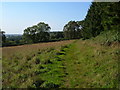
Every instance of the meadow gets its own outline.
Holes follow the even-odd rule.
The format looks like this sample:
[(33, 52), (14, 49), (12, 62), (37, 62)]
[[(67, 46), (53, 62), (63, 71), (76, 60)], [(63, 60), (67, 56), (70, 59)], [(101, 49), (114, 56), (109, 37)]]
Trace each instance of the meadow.
[(17, 46), (9, 47), (5, 47), (2, 49), (3, 53), (3, 57), (2, 61), (3, 67), (3, 88), (118, 88), (118, 63), (119, 65), (118, 57), (119, 53), (120, 55), (119, 43), (115, 42), (110, 44), (111, 45), (101, 43), (97, 38), (96, 39), (82, 40), (71, 40), (56, 42), (44, 43), (28, 45)]
[[(27, 27), (26, 28), (21, 36), (13, 37), (13, 35), (11, 39), (5, 36), (5, 32), (0, 30), (0, 36), (2, 37), (2, 41), (0, 41), (2, 44), (0, 50), (2, 50), (2, 60), (0, 60), (0, 65), (2, 62), (2, 77), (0, 74), (0, 79), (2, 78), (2, 88), (31, 88), (60, 88), (91, 88), (101, 88), (111, 88), (114, 90), (120, 88), (120, 66), (120, 62), (119, 58), (120, 54), (120, 22), (119, 24), (120, 18), (120, 14), (117, 12), (120, 12), (120, 7), (119, 3), (113, 2), (104, 3), (102, 2), (96, 2), (92, 1), (87, 10), (86, 16), (80, 19), (84, 10), (82, 10), (79, 8), (85, 9), (87, 6), (82, 7), (83, 4), (79, 4), (80, 8), (77, 5), (73, 6), (74, 2), (63, 15), (56, 13), (57, 9), (57, 5), (62, 7), (58, 9), (64, 9), (64, 5), (60, 4), (60, 5), (55, 4), (55, 7), (53, 7), (53, 13), (50, 7), (50, 10), (45, 14), (48, 17), (52, 15), (53, 19), (52, 20), (56, 22), (51, 24), (57, 24), (55, 25), (61, 26), (58, 21), (65, 21), (70, 19), (74, 20), (77, 14), (79, 15), (77, 20), (82, 20), (80, 21), (70, 21), (64, 25), (62, 32), (52, 32), (52, 30), (55, 30), (54, 27), (50, 27), (47, 23), (41, 22), (35, 25)], [(40, 18), (42, 17), (42, 13), (40, 9), (45, 12), (45, 8), (41, 8), (36, 7), (35, 12), (37, 9), (37, 14), (30, 13), (27, 11), (35, 10), (33, 9), (26, 10), (28, 15), (33, 22), (34, 20), (32, 16), (37, 15), (40, 10)], [(56, 21), (55, 21), (54, 12), (58, 18), (55, 19), (61, 19)], [(26, 22), (27, 26), (32, 22), (27, 20)], [(45, 21), (52, 22), (45, 18)], [(47, 7), (48, 5), (38, 5)], [(28, 4), (24, 5), (28, 8)], [(72, 11), (72, 12), (69, 15), (69, 11)], [(48, 14), (49, 12), (53, 14), (49, 15)], [(14, 12), (16, 13), (11, 15), (15, 15), (18, 13)], [(58, 15), (62, 16), (63, 18), (59, 17)], [(25, 21), (22, 17), (23, 23)], [(14, 20), (17, 25), (16, 21), (20, 20)], [(75, 6), (78, 9), (74, 9)], [(67, 17), (64, 17), (66, 13)], [(19, 25), (23, 26), (19, 22)], [(48, 43), (42, 43), (46, 41)], [(18, 46), (12, 46), (14, 45), (20, 45)], [(70, 5), (65, 5), (66, 7)], [(73, 11), (77, 11), (76, 13)], [(25, 14), (24, 12), (24, 16), (26, 16)], [(12, 30), (11, 28), (8, 30)], [(10, 5), (13, 6), (15, 5)]]
[[(2, 50), (2, 64), (3, 72), (2, 70), (3, 82), (3, 88), (16, 87), (22, 88), (33, 87), (37, 87), (39, 86), (33, 83), (35, 83), (40, 84), (38, 83), (42, 81), (40, 80), (41, 76), (41, 73), (44, 72), (45, 65), (51, 63), (51, 59), (54, 58), (55, 58), (55, 56), (60, 50), (60, 48), (73, 42), (75, 40), (70, 40), (66, 41), (62, 41), (56, 42), (44, 43), (28, 45), (15, 46), (9, 47), (3, 47)], [(42, 70), (44, 71), (41, 71)]]

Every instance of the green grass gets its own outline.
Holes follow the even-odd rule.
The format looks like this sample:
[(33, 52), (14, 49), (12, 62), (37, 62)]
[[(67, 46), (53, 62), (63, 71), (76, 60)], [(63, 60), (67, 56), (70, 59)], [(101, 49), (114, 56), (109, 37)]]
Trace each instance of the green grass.
[(81, 40), (73, 44), (70, 48), (66, 53), (67, 53), (65, 57), (63, 58), (65, 58), (64, 62), (66, 67), (66, 71), (68, 74), (64, 79), (65, 81), (62, 87), (79, 88), (113, 88), (118, 87), (118, 60), (116, 52), (118, 48), (112, 48), (111, 50), (111, 47), (97, 45), (93, 43), (90, 41), (83, 41)]
[(101, 34), (94, 38), (92, 38), (93, 42), (95, 42), (100, 43), (105, 45), (106, 43), (107, 45), (110, 44), (112, 42), (118, 42), (119, 41), (120, 43), (120, 31), (118, 30), (112, 30), (108, 31), (103, 31)]
[[(24, 53), (25, 52), (10, 54), (12, 56), (9, 58), (4, 56), (2, 61), (3, 65), (3, 88), (118, 88), (118, 74), (119, 76), (118, 69), (119, 64), (118, 57), (119, 53), (120, 55), (120, 50), (118, 46), (119, 45), (120, 45), (119, 43), (114, 43), (114, 41), (110, 41), (113, 39), (109, 39), (110, 45), (104, 44), (106, 43), (102, 44), (101, 43), (106, 41), (106, 39), (102, 37), (105, 36), (101, 34), (97, 37), (93, 39), (85, 40), (77, 40), (73, 42), (57, 47), (58, 48), (54, 47), (46, 48), (34, 51), (34, 53), (30, 51), (29, 51), (30, 53), (24, 55)], [(19, 55), (23, 55), (24, 56), (21, 56)]]

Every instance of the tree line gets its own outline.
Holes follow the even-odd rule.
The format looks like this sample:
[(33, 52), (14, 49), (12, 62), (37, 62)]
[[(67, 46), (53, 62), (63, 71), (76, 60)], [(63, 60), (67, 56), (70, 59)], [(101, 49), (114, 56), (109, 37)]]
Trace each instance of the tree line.
[(119, 14), (120, 10), (120, 2), (93, 2), (90, 7), (90, 9), (89, 9), (86, 17), (84, 21), (83, 26), (82, 34), (83, 38), (87, 39), (92, 37), (96, 37), (98, 35), (102, 32), (104, 31), (117, 30), (115, 31), (119, 32), (118, 28), (120, 27), (120, 12)]
[(72, 39), (81, 38), (85, 39), (89, 39), (93, 37), (95, 37), (101, 33), (101, 32), (106, 31), (114, 30), (119, 33), (120, 33), (120, 29), (119, 31), (120, 25), (120, 2), (92, 2), (92, 3), (84, 20), (80, 21), (73, 21), (67, 22), (69, 23), (65, 25), (63, 30), (64, 32), (64, 34), (65, 38)]
[[(38, 23), (38, 24), (31, 27), (26, 28), (22, 36), (22, 41), (21, 39), (22, 44), (34, 43), (45, 42), (61, 40), (78, 39), (82, 38), (84, 39), (88, 39), (94, 37), (95, 37), (101, 33), (101, 32), (106, 31), (114, 30), (118, 32), (119, 32), (120, 24), (120, 6), (120, 2), (92, 2), (92, 3), (84, 20), (80, 21), (69, 21), (63, 28), (63, 32), (50, 32), (51, 28), (49, 25), (43, 22)], [(2, 31), (1, 33), (2, 39), (3, 37), (2, 42), (4, 46), (6, 39), (6, 38), (4, 34), (5, 32)]]

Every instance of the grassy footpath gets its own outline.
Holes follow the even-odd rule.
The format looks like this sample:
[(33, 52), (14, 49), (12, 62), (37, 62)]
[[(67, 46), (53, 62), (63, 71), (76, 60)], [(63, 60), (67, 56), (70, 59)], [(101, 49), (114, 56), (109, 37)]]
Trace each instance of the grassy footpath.
[(52, 64), (47, 64), (46, 66), (48, 71), (44, 73), (42, 73), (42, 75), (45, 81), (41, 86), (43, 87), (52, 88), (60, 87), (61, 88), (117, 88), (118, 86), (118, 55), (119, 51), (117, 46), (116, 45), (106, 46), (108, 45), (104, 46), (96, 43), (92, 43), (94, 42), (90, 40), (82, 41), (84, 40), (79, 40), (69, 45), (62, 47), (60, 51), (56, 55)]
[[(6, 87), (13, 88), (117, 88), (118, 86), (118, 55), (120, 54), (120, 50), (116, 42), (109, 45), (105, 44), (105, 45), (95, 42), (92, 41), (94, 40), (76, 40), (76, 41), (66, 44), (63, 45), (56, 48), (54, 47), (47, 48), (42, 50), (38, 48), (35, 50), (38, 50), (34, 53), (30, 54), (26, 57), (21, 58), (17, 53), (12, 55), (14, 57), (7, 58), (3, 58), (3, 87), (6, 88)], [(23, 50), (25, 49), (22, 46)], [(15, 49), (18, 50), (18, 48)], [(35, 46), (30, 46), (33, 47)], [(24, 56), (24, 51), (23, 54)]]
[(63, 62), (66, 68), (66, 70), (65, 68), (67, 74), (65, 78), (64, 76), (64, 80), (65, 80), (62, 86), (62, 87), (77, 88), (113, 88), (118, 87), (118, 53), (120, 53), (120, 50), (118, 50), (118, 46), (117, 45), (105, 46), (101, 46), (100, 44), (94, 43), (90, 40), (88, 40), (84, 41), (80, 40), (73, 44), (72, 44), (70, 48), (66, 51), (66, 55), (62, 58), (64, 58), (64, 61)]

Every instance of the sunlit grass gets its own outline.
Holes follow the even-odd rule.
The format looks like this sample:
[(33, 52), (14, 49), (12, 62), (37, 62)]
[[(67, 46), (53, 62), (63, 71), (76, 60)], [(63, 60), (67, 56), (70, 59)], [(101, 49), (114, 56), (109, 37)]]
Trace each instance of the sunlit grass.
[(118, 55), (120, 54), (120, 50), (118, 46), (119, 44), (118, 42), (117, 45), (113, 42), (109, 45), (106, 44), (104, 45), (99, 42), (91, 40), (74, 40), (58, 42), (50, 43), (35, 44), (31, 45), (26, 45), (14, 47), (9, 47), (3, 48), (3, 87), (8, 88), (6, 87), (15, 88), (117, 88), (118, 86), (118, 74), (119, 76), (118, 69)]

